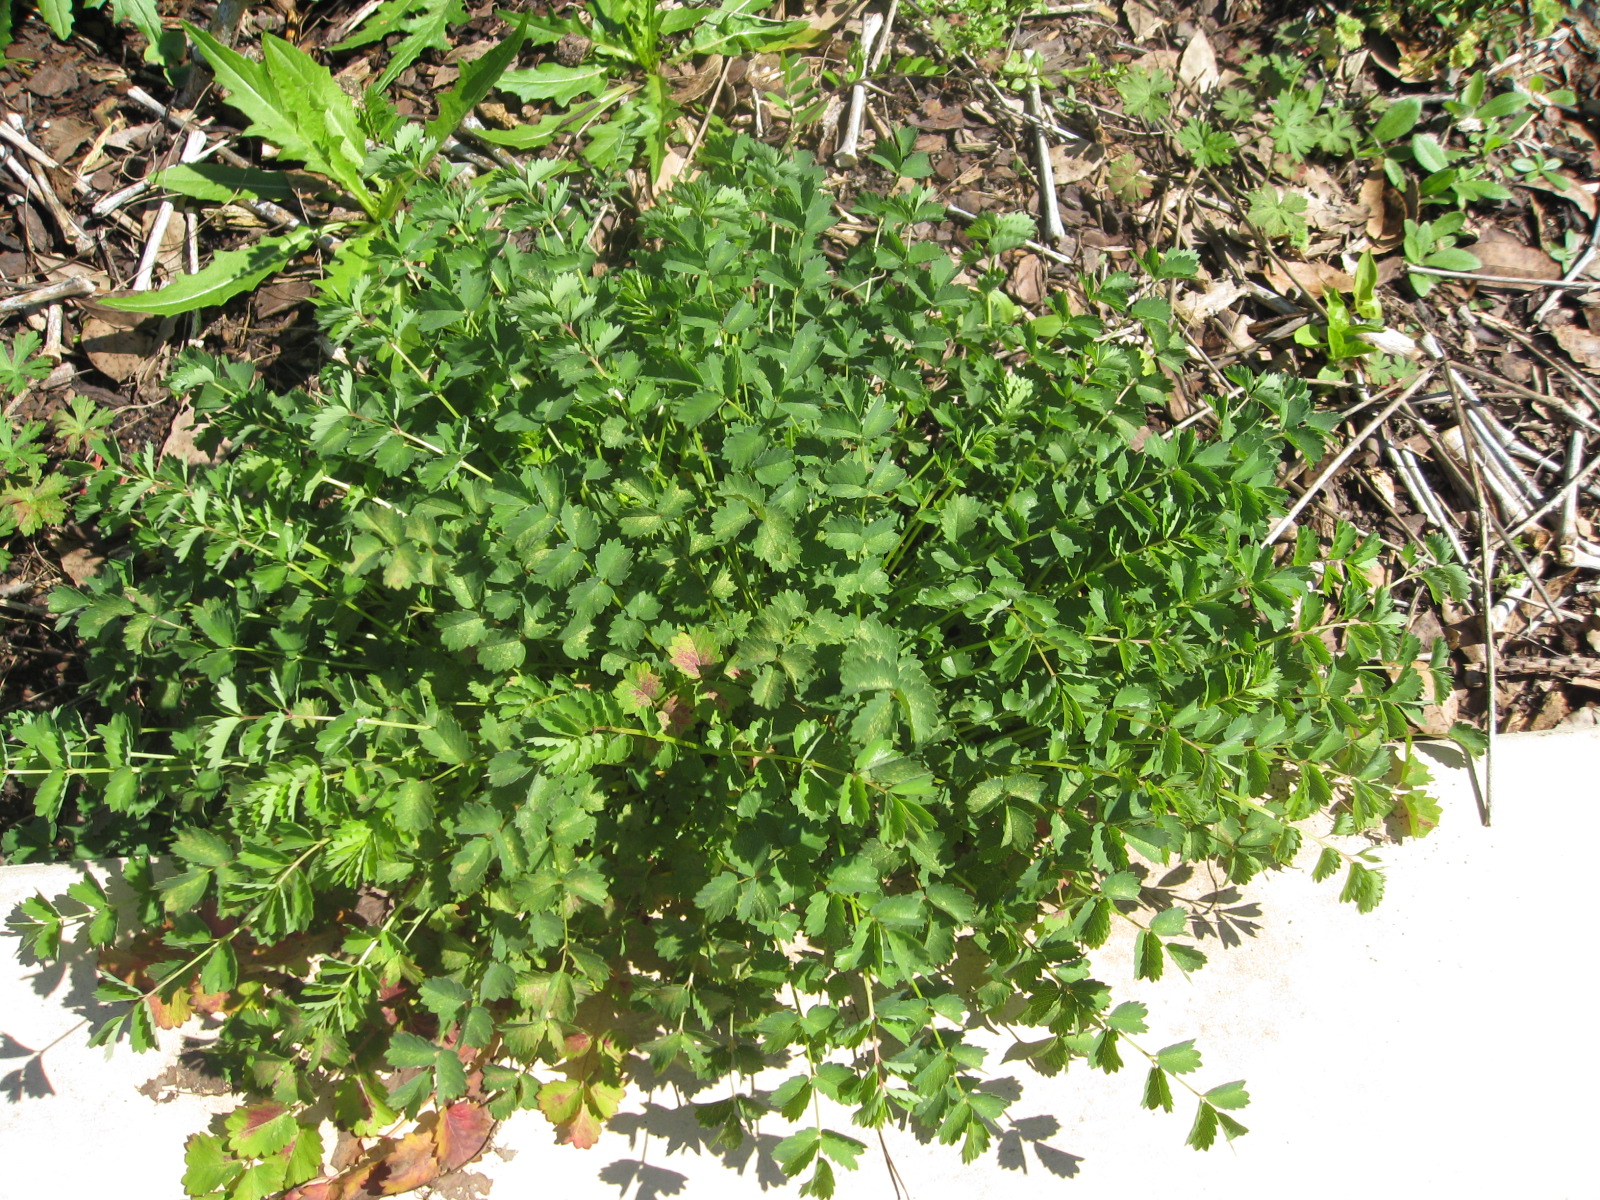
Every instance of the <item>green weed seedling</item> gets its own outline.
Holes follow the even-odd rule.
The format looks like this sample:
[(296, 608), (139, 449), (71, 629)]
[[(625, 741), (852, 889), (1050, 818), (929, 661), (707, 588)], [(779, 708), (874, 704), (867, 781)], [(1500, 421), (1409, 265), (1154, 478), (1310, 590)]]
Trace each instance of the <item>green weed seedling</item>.
[[(221, 252), (199, 273), (181, 276), (153, 294), (106, 299), (109, 306), (135, 312), (172, 315), (215, 305), (256, 287), (334, 231), (350, 234), (334, 253), (331, 273), (346, 280), (361, 274), (375, 227), (400, 209), (414, 183), (430, 172), (444, 143), (514, 60), (528, 34), (522, 26), (487, 54), (465, 65), (455, 86), (439, 98), (438, 115), (425, 126), (401, 122), (379, 92), (370, 90), (359, 109), (326, 68), (288, 41), (263, 34), (261, 61), (250, 60), (190, 24), (183, 29), (199, 48), (231, 103), (250, 119), (247, 132), (273, 145), (281, 158), (302, 163), (363, 213), (366, 220), (353, 229), (314, 230), (304, 225), (262, 239), (245, 249)], [(174, 193), (221, 204), (243, 197), (276, 201), (295, 194), (298, 184), (282, 171), (208, 163), (176, 165), (159, 173), (157, 183)], [(380, 145), (372, 153), (367, 150), (369, 136)]]
[[(69, 496), (76, 483), (70, 471), (49, 467), (49, 456), (44, 444), (47, 427), (42, 421), (16, 423), (0, 418), (0, 571), (8, 567), (13, 555), (8, 543), (14, 535), (29, 537), (48, 527), (62, 524), (69, 516)], [(9, 347), (0, 344), (0, 395), (10, 401), (51, 372), (51, 362), (35, 353), (41, 344), (38, 334), (28, 329), (18, 334)], [(88, 453), (97, 449), (100, 432), (110, 425), (114, 416), (83, 396), (74, 396), (69, 408), (54, 413), (51, 420), (68, 452)]]
[(587, 61), (571, 65), (555, 62), (505, 73), (496, 86), (524, 101), (548, 101), (559, 109), (536, 124), (508, 131), (483, 131), (485, 139), (520, 150), (542, 146), (564, 133), (581, 131), (587, 138), (583, 157), (604, 174), (629, 168), (642, 147), (652, 180), (659, 178), (669, 138), (681, 109), (662, 68), (711, 55), (782, 51), (809, 43), (815, 35), (808, 21), (779, 21), (759, 15), (772, 0), (724, 0), (720, 7), (663, 8), (652, 0), (589, 0), (581, 15), (529, 18), (530, 37), (549, 44), (569, 37), (585, 47)]

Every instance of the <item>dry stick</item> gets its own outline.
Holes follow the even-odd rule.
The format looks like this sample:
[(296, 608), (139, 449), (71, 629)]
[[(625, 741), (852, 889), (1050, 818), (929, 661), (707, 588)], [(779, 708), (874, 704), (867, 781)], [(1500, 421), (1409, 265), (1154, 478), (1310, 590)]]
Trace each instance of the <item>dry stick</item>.
[[(31, 142), (22, 131), (22, 119), (13, 113), (4, 113), (0, 118), (0, 139), (7, 142), (40, 166), (53, 170), (67, 170), (51, 156)], [(90, 197), (98, 197), (98, 192), (87, 180), (77, 173), (68, 171), (73, 189), (80, 194)], [(132, 226), (131, 232), (140, 233), (138, 227), (125, 218), (116, 217), (117, 222), (125, 228)]]
[[(1565, 478), (1565, 468), (1524, 442), (1502, 423), (1492, 410), (1486, 406), (1479, 407), (1475, 405), (1473, 411), (1476, 417), (1481, 418), (1489, 432), (1510, 454), (1552, 474)], [(1581, 489), (1600, 500), (1600, 488), (1585, 487)]]
[[(703, 118), (686, 152), (680, 175), (686, 174), (703, 140), (715, 111), (716, 106), (725, 85), (731, 66), (732, 59), (725, 57), (715, 86), (712, 92)], [(651, 181), (652, 192), (656, 181)], [(752, 88), (752, 94), (758, 89)]]
[(1600, 425), (1550, 395), (1522, 386), (1502, 377), (1464, 363), (1452, 362), (1452, 369), (1496, 385), (1512, 395), (1556, 408), (1571, 420), (1596, 434), (1600, 434)]
[[(132, 286), (134, 291), (147, 291), (151, 289), (153, 273), (171, 218), (175, 210), (171, 200), (163, 200), (158, 208), (152, 223), (151, 231), (140, 261)], [(199, 157), (205, 146), (207, 134), (197, 129), (192, 129), (187, 134), (186, 141), (179, 158), (180, 163), (190, 163)]]
[(1283, 534), (1327, 482), (1357, 450), (1364, 441), (1374, 432), (1432, 376), (1433, 370), (1429, 368), (1418, 375), (1402, 394), (1385, 406), (1376, 417), (1365, 426), (1318, 476), (1275, 527), (1261, 542), (1262, 547), (1270, 546)]
[(1566, 503), (1587, 478), (1600, 468), (1600, 455), (1598, 455), (1577, 471), (1573, 478), (1563, 485), (1560, 490), (1512, 531), (1512, 536), (1517, 536), (1526, 531), (1558, 507)]
[[(1043, 128), (1035, 128), (1035, 148), (1039, 166), (1040, 207), (1045, 227), (1045, 240), (1053, 245), (1060, 246), (1065, 239), (1065, 233), (1060, 212), (1049, 141)], [(1038, 82), (1030, 82), (1028, 96), (1029, 108), (1042, 125), (1044, 111)]]
[[(1470, 452), (1470, 442), (1462, 444), (1468, 449), (1467, 460), (1478, 508), (1478, 527), (1480, 558), (1482, 565), (1480, 579), (1482, 637), (1485, 645), (1487, 729), (1486, 736), (1485, 775), (1480, 816), (1481, 822), (1486, 828), (1491, 824), (1493, 804), (1493, 769), (1499, 719), (1497, 690), (1498, 684), (1498, 669), (1493, 593), (1493, 558), (1490, 537), (1490, 509), (1479, 474), (1477, 457)], [(1451, 390), (1459, 424), (1466, 424), (1455, 372), (1445, 365), (1445, 379)], [(1443, 356), (1436, 340), (1430, 334), (1424, 336), (1424, 347), (1438, 360), (1443, 361)], [(1507, 544), (1515, 546), (1508, 537)]]
[[(1597, 243), (1600, 243), (1600, 214), (1597, 214), (1592, 225), (1588, 245), (1582, 254), (1570, 264), (1563, 274), (1562, 283), (1569, 283), (1584, 271), (1597, 254)], [(1559, 296), (1559, 289), (1553, 289), (1532, 316), (1535, 324), (1542, 324), (1556, 303)]]
[(97, 217), (107, 217), (150, 189), (151, 185), (148, 179), (137, 181), (113, 193), (108, 194), (95, 201), (90, 210), (91, 214)]
[[(218, 0), (207, 29), (208, 33), (221, 44), (231, 49), (238, 38), (238, 27), (247, 7), (245, 0)], [(212, 71), (209, 64), (202, 55), (194, 54), (192, 44), (189, 53), (190, 65), (188, 76), (174, 100), (175, 107), (184, 110), (192, 108), (212, 79)]]
[(470, 113), (462, 119), (457, 133), (464, 133), (480, 146), (482, 151), (503, 169), (514, 171), (518, 168), (517, 160), (502, 148), (487, 140), (483, 135), (486, 128), (482, 120)]
[(1560, 360), (1549, 355), (1527, 336), (1508, 323), (1487, 313), (1481, 313), (1479, 319), (1506, 333), (1547, 365), (1557, 370), (1571, 382), (1596, 411), (1600, 413), (1600, 394), (1576, 371)]
[(1445, 535), (1460, 562), (1468, 562), (1468, 555), (1447, 515), (1447, 510), (1428, 484), (1415, 455), (1408, 448), (1386, 441), (1385, 449), (1407, 491), (1420, 512)]
[(46, 331), (45, 338), (40, 350), (41, 355), (59, 363), (64, 351), (62, 342), (63, 328), (63, 311), (61, 303), (55, 303), (46, 308)]
[(383, 4), (385, 0), (367, 0), (343, 25), (336, 36), (332, 38), (330, 44), (336, 44), (345, 40), (374, 12)]
[(8, 111), (0, 119), (0, 137), (23, 154), (43, 166), (52, 169), (61, 169), (61, 164), (50, 155), (31, 142), (22, 131), (22, 122), (19, 116)]
[(1574, 486), (1584, 446), (1582, 432), (1574, 428), (1569, 435), (1565, 476), (1566, 498), (1561, 507), (1557, 523), (1557, 557), (1565, 565), (1572, 565), (1575, 559), (1574, 541), (1577, 517), (1577, 496), (1578, 488)]
[[(29, 197), (37, 201), (50, 217), (60, 233), (62, 240), (81, 256), (93, 250), (93, 242), (61, 203), (42, 167), (31, 160), (25, 160), (4, 147), (0, 147), (6, 168), (20, 181)], [(0, 127), (5, 126), (6, 121), (0, 121)]]
[(835, 164), (846, 169), (855, 167), (859, 161), (859, 145), (865, 109), (865, 89), (863, 81), (869, 73), (874, 42), (885, 29), (885, 20), (881, 14), (869, 13), (863, 16), (861, 41), (863, 56), (861, 79), (852, 84), (849, 109), (844, 136), (834, 155)]
[[(1051, 120), (1042, 107), (1037, 115), (1021, 102), (1003, 92), (992, 80), (983, 80), (1006, 114), (1024, 124), (1053, 134), (1070, 143), (1081, 143), (1087, 140), (1081, 135)], [(975, 104), (967, 106), (976, 110), (987, 123), (994, 124), (986, 110), (978, 109)]]
[(1514, 277), (1461, 271), (1407, 264), (1405, 268), (1406, 272), (1470, 281), (1524, 285), (1536, 288), (1541, 287), (1559, 290), (1566, 289), (1585, 291), (1600, 288), (1600, 280), (1587, 281), (1544, 279), (1522, 276)]
[(97, 290), (93, 281), (86, 278), (74, 277), (0, 300), (0, 316), (32, 311), (62, 300), (81, 297), (92, 296)]

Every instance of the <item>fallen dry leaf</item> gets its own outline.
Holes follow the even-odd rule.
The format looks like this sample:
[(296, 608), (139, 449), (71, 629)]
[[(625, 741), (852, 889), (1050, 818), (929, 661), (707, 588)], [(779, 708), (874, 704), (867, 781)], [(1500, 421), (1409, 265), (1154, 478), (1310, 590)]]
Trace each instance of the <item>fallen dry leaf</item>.
[(1046, 284), (1046, 271), (1041, 258), (1034, 254), (1024, 254), (1017, 259), (1011, 271), (1011, 294), (1019, 303), (1030, 307), (1038, 304), (1044, 295)]
[(1051, 145), (1050, 152), (1052, 169), (1058, 186), (1077, 183), (1097, 173), (1103, 164), (1105, 156), (1104, 147), (1082, 140), (1069, 145)]
[(966, 127), (966, 116), (959, 105), (944, 106), (937, 97), (930, 97), (922, 103), (920, 112), (908, 117), (909, 123), (919, 129), (926, 131), (944, 131), (960, 129)]
[(1595, 184), (1582, 184), (1561, 172), (1551, 173), (1565, 181), (1566, 186), (1558, 187), (1530, 179), (1523, 180), (1517, 185), (1560, 197), (1573, 203), (1592, 221), (1597, 216), (1597, 201), (1594, 192)]
[(1564, 692), (1557, 688), (1547, 693), (1539, 709), (1529, 724), (1529, 729), (1535, 731), (1547, 730), (1559, 726), (1573, 710)]
[(1582, 329), (1572, 324), (1551, 324), (1550, 332), (1562, 349), (1576, 362), (1600, 372), (1600, 336)]
[(1160, 30), (1166, 23), (1154, 10), (1134, 0), (1123, 0), (1123, 15), (1132, 33), (1134, 42), (1142, 42), (1147, 40)]
[(292, 309), (310, 298), (314, 290), (312, 281), (303, 279), (287, 279), (275, 281), (258, 288), (252, 301), (255, 318), (263, 320)]
[(672, 94), (673, 102), (680, 105), (692, 103), (712, 90), (721, 73), (723, 60), (721, 55), (713, 55), (701, 69), (689, 73), (671, 81), (675, 85)]
[(36, 139), (39, 145), (59, 162), (65, 162), (71, 158), (78, 148), (90, 141), (95, 135), (95, 127), (70, 116), (56, 117), (48, 126), (39, 130)]
[[(1497, 226), (1488, 226), (1469, 249), (1483, 264), (1481, 269), (1484, 274), (1525, 278), (1536, 280), (1561, 278), (1560, 266), (1541, 249), (1524, 244), (1515, 236)], [(1529, 285), (1510, 283), (1486, 283), (1481, 286), (1512, 290), (1528, 290)]]
[(120, 384), (132, 379), (146, 364), (156, 345), (155, 330), (158, 323), (141, 314), (123, 312), (96, 304), (89, 304), (84, 318), (81, 336), (81, 345), (91, 362), (97, 369)]
[(1208, 93), (1218, 85), (1220, 78), (1216, 55), (1204, 31), (1197, 31), (1183, 52), (1178, 64), (1178, 78), (1196, 92), (1202, 94)]
[(98, 567), (105, 562), (104, 556), (96, 553), (89, 546), (81, 546), (61, 554), (59, 561), (62, 571), (74, 584), (80, 586), (98, 573)]
[[(214, 465), (216, 459), (199, 448), (195, 441), (195, 435), (203, 428), (195, 424), (193, 408), (186, 403), (175, 412), (168, 434), (161, 447), (159, 458), (174, 457), (194, 465)], [(225, 447), (225, 443), (217, 451), (219, 457)]]
[(677, 149), (669, 148), (663, 158), (660, 171), (654, 182), (653, 191), (659, 194), (672, 186), (683, 173), (688, 165), (688, 158)]
[(1196, 323), (1207, 319), (1228, 308), (1247, 293), (1247, 289), (1235, 280), (1221, 279), (1210, 283), (1203, 292), (1188, 291), (1176, 297), (1173, 302), (1174, 311), (1186, 323)]
[(1288, 273), (1276, 266), (1269, 268), (1266, 273), (1267, 282), (1278, 292), (1289, 292), (1291, 285), (1319, 299), (1327, 291), (1343, 292), (1353, 290), (1353, 281), (1349, 274), (1330, 264), (1323, 262), (1293, 262), (1284, 264)]
[(1176, 72), (1180, 56), (1178, 51), (1169, 49), (1150, 50), (1144, 54), (1132, 64), (1149, 71), (1160, 71), (1172, 74)]
[(1393, 249), (1403, 241), (1405, 212), (1404, 199), (1379, 171), (1367, 176), (1360, 189), (1359, 202), (1368, 212), (1366, 232), (1375, 254), (1381, 254)]

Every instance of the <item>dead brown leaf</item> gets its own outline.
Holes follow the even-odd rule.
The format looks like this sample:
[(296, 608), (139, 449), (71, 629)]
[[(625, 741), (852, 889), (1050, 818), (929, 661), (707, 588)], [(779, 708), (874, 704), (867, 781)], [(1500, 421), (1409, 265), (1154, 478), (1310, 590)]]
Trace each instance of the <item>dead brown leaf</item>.
[(1069, 145), (1051, 145), (1050, 152), (1052, 168), (1057, 186), (1076, 183), (1096, 174), (1102, 166), (1105, 157), (1104, 148), (1086, 140)]
[(194, 409), (185, 403), (174, 415), (169, 432), (160, 450), (159, 458), (174, 457), (188, 463), (198, 465), (210, 462), (209, 456), (197, 447), (194, 438), (198, 430), (194, 418)]
[(79, 86), (78, 69), (69, 61), (58, 58), (53, 61), (48, 60), (28, 77), (23, 86), (34, 95), (45, 99), (57, 97), (76, 90)]
[(710, 92), (721, 74), (723, 59), (721, 55), (714, 55), (697, 71), (672, 81), (675, 85), (672, 92), (673, 103), (681, 105), (691, 103)]
[(663, 157), (661, 168), (653, 184), (653, 191), (658, 194), (670, 188), (683, 174), (689, 164), (686, 155), (674, 148), (669, 148)]
[[(1541, 249), (1526, 245), (1514, 235), (1498, 226), (1488, 226), (1469, 250), (1481, 260), (1483, 273), (1535, 280), (1561, 278), (1560, 266)], [(1485, 287), (1527, 291), (1528, 285), (1500, 283), (1485, 283)]]
[(1267, 269), (1266, 278), (1270, 285), (1280, 292), (1288, 292), (1293, 287), (1320, 299), (1327, 291), (1350, 291), (1353, 287), (1353, 280), (1346, 272), (1326, 262), (1292, 262), (1284, 264), (1288, 273), (1276, 266)]
[(1134, 42), (1144, 42), (1158, 32), (1167, 22), (1153, 10), (1135, 0), (1123, 0), (1123, 14), (1132, 33)]
[(96, 553), (91, 547), (81, 546), (61, 554), (59, 561), (63, 573), (76, 585), (80, 586), (98, 573), (98, 567), (106, 561), (104, 555)]
[(1162, 71), (1170, 75), (1176, 72), (1180, 56), (1178, 51), (1169, 49), (1158, 49), (1146, 52), (1133, 64), (1149, 71)]
[(1184, 322), (1192, 324), (1206, 319), (1230, 307), (1247, 293), (1247, 288), (1233, 280), (1222, 279), (1211, 282), (1203, 292), (1188, 291), (1176, 297), (1173, 302), (1173, 309)]
[(1216, 55), (1204, 31), (1197, 31), (1183, 52), (1178, 63), (1178, 78), (1196, 93), (1207, 94), (1221, 82)]
[(1600, 336), (1582, 329), (1573, 324), (1558, 323), (1551, 325), (1550, 332), (1562, 349), (1576, 362), (1600, 372)]
[(311, 280), (281, 279), (258, 288), (252, 301), (255, 318), (263, 320), (292, 309), (310, 298), (314, 290)]
[(966, 117), (959, 105), (945, 107), (937, 97), (930, 97), (923, 101), (919, 112), (911, 115), (907, 118), (910, 124), (925, 131), (946, 131), (964, 128), (966, 124)]
[(1594, 220), (1597, 214), (1597, 201), (1593, 190), (1594, 184), (1583, 185), (1562, 172), (1553, 172), (1555, 176), (1565, 181), (1565, 186), (1559, 187), (1531, 179), (1522, 180), (1518, 186), (1524, 187), (1560, 197), (1571, 202), (1581, 210), (1588, 219)]
[(81, 346), (96, 368), (119, 383), (124, 383), (133, 378), (146, 363), (156, 346), (155, 328), (157, 324), (141, 314), (127, 313), (99, 305), (85, 305), (87, 310), (82, 327)]
[(1539, 731), (1554, 728), (1560, 725), (1572, 711), (1572, 706), (1561, 689), (1557, 688), (1547, 693), (1537, 712), (1529, 723), (1529, 729)]
[(1341, 186), (1325, 168), (1313, 163), (1302, 163), (1290, 174), (1290, 180), (1307, 199), (1306, 221), (1313, 230), (1355, 233), (1369, 220), (1369, 210), (1365, 203), (1347, 204)]
[(1023, 254), (1016, 261), (1011, 270), (1011, 294), (1021, 304), (1031, 307), (1038, 304), (1045, 294), (1046, 282), (1046, 272), (1042, 259), (1036, 254)]
[(97, 130), (92, 126), (69, 115), (55, 118), (47, 127), (39, 129), (36, 142), (59, 162), (66, 162), (83, 145), (93, 138)]

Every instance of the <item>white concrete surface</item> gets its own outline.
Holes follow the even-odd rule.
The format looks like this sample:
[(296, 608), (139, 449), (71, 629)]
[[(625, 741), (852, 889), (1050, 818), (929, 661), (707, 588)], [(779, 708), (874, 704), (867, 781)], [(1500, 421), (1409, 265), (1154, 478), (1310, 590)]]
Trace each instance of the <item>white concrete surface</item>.
[[(1204, 941), (1212, 963), (1201, 973), (1135, 984), (1115, 946), (1101, 977), (1151, 1009), (1148, 1048), (1196, 1037), (1204, 1058), (1201, 1085), (1246, 1078), (1254, 1103), (1239, 1115), (1251, 1135), (1201, 1155), (1182, 1146), (1193, 1108), (1153, 1115), (1137, 1107), (1144, 1073), (1133, 1064), (1113, 1078), (1081, 1067), (1049, 1081), (997, 1065), (1023, 1089), (998, 1156), (964, 1167), (956, 1151), (888, 1131), (888, 1151), (914, 1200), (967, 1200), (1036, 1195), (1091, 1200), (1140, 1196), (1241, 1200), (1289, 1194), (1300, 1200), (1434, 1196), (1586, 1200), (1600, 1196), (1589, 1144), (1597, 1123), (1593, 935), (1583, 914), (1591, 909), (1592, 848), (1600, 837), (1600, 730), (1505, 737), (1497, 761), (1494, 827), (1482, 828), (1465, 771), (1440, 769), (1444, 822), (1431, 837), (1384, 851), (1390, 882), (1383, 907), (1366, 917), (1337, 902), (1337, 884), (1286, 871), (1253, 883), (1230, 917), (1243, 945)], [(80, 1031), (35, 1060), (20, 1051), (42, 1047), (78, 1021), (70, 1009), (93, 991), (83, 962), (62, 973), (21, 967), (9, 941), (0, 948), (0, 1195), (177, 1200), (183, 1139), (225, 1101), (187, 1095), (159, 1105), (135, 1090), (167, 1064), (156, 1056), (86, 1049)], [(666, 1095), (632, 1097), (593, 1150), (556, 1147), (542, 1118), (520, 1113), (495, 1138), (503, 1149), (471, 1168), (494, 1180), (493, 1200), (649, 1200), (791, 1195), (769, 1160), (781, 1126), (727, 1159), (709, 1151), (694, 1120)], [(0, 868), (0, 913), (36, 888), (59, 892), (68, 876), (61, 868)], [(858, 1173), (840, 1175), (840, 1197), (893, 1196), (875, 1137)], [(1211, 889), (1198, 878), (1179, 890), (1193, 897)]]

